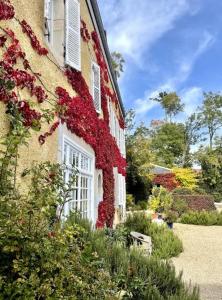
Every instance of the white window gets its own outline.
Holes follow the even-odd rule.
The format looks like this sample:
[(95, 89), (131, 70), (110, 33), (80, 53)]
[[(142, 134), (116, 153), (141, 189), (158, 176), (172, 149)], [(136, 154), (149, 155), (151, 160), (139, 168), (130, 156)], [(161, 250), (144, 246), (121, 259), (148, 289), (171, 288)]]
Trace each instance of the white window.
[(99, 65), (94, 62), (92, 62), (92, 94), (95, 108), (98, 113), (102, 112), (101, 111), (101, 94), (100, 77), (100, 69)]
[(53, 25), (53, 5), (52, 0), (45, 0), (44, 15), (44, 19), (45, 35), (48, 42), (48, 43), (52, 43)]
[(123, 219), (125, 215), (126, 205), (126, 190), (125, 181), (125, 177), (120, 174), (119, 175), (117, 171), (115, 173), (114, 171), (115, 177), (115, 192), (116, 190), (115, 197), (116, 197), (115, 202), (116, 209), (118, 209), (120, 219)]
[(93, 173), (92, 166), (93, 160), (90, 156), (83, 152), (67, 141), (65, 139), (64, 143), (63, 154), (63, 161), (66, 166), (65, 176), (65, 180), (67, 183), (73, 174), (73, 170), (77, 170), (74, 190), (71, 196), (72, 200), (67, 203), (64, 208), (64, 215), (67, 216), (72, 210), (79, 211), (82, 217), (87, 218), (91, 218), (92, 214), (91, 213), (91, 209), (93, 206), (92, 199), (93, 199), (92, 195)]
[(80, 4), (79, 0), (66, 0), (66, 39), (65, 37), (66, 43), (65, 60), (66, 64), (80, 71), (81, 69), (81, 47), (80, 26)]

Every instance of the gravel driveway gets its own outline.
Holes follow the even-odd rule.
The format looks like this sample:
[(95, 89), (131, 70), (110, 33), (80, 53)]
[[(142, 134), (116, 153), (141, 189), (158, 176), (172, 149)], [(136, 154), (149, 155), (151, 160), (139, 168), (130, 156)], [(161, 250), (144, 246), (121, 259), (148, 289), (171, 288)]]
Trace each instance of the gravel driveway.
[(183, 270), (183, 278), (185, 282), (199, 285), (201, 300), (222, 300), (222, 226), (199, 226), (193, 225), (175, 224), (174, 232), (176, 233), (183, 242), (184, 252), (178, 257), (173, 259), (173, 262), (176, 268), (177, 272)]

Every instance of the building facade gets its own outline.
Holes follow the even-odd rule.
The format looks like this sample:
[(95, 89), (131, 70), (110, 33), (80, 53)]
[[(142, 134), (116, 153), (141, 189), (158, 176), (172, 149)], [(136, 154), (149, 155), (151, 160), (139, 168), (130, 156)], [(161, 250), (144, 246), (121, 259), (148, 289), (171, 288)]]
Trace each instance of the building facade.
[[(68, 215), (71, 210), (79, 210), (82, 216), (88, 218), (99, 227), (106, 225), (110, 226), (121, 221), (125, 214), (125, 166), (124, 110), (115, 74), (112, 68), (111, 58), (107, 43), (106, 36), (96, 0), (40, 0), (36, 1), (22, 0), (10, 0), (11, 5), (14, 10), (14, 17), (1, 21), (4, 28), (8, 28), (13, 31), (26, 55), (27, 60), (32, 67), (23, 71), (34, 70), (35, 82), (44, 87), (47, 95), (47, 101), (41, 101), (41, 107), (49, 110), (49, 103), (55, 95), (56, 107), (60, 108), (55, 114), (57, 119), (50, 129), (48, 123), (42, 126), (40, 134), (33, 132), (29, 145), (21, 151), (20, 160), (20, 168), (29, 167), (35, 161), (46, 161), (57, 162), (66, 164), (65, 181), (68, 181), (74, 168), (77, 172), (75, 185), (71, 201), (64, 206), (64, 215)], [(21, 89), (21, 97), (34, 102), (35, 95), (32, 88), (32, 94), (27, 96), (29, 87)], [(7, 130), (7, 120), (3, 118), (0, 124), (2, 131)], [(0, 102), (2, 112), (5, 106)], [(41, 74), (41, 80), (38, 74)]]

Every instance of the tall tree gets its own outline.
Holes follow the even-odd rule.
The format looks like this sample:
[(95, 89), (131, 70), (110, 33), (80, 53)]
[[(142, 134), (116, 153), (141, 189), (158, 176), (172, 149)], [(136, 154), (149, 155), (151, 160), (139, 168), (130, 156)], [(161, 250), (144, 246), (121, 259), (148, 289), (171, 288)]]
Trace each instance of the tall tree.
[(160, 103), (165, 112), (166, 121), (168, 121), (172, 122), (172, 117), (179, 113), (180, 112), (182, 112), (184, 107), (184, 104), (182, 104), (181, 100), (178, 95), (174, 92), (172, 92), (168, 93), (164, 91), (159, 93), (158, 97), (152, 98), (151, 99), (151, 100), (156, 101)]
[(126, 141), (127, 175), (126, 181), (127, 185), (127, 193), (134, 195), (136, 202), (140, 200), (147, 200), (149, 195), (150, 185), (150, 181), (147, 175), (151, 166), (151, 162), (153, 161), (153, 155), (150, 146), (151, 140), (150, 142), (149, 131), (142, 123), (137, 128), (134, 121), (135, 115), (135, 111), (131, 110), (127, 112), (126, 120), (126, 124), (127, 128), (126, 133)]
[(207, 129), (207, 134), (209, 138), (209, 146), (211, 150), (213, 146), (213, 141), (218, 130), (218, 129), (222, 127), (222, 97), (220, 94), (216, 94), (211, 92), (207, 93), (204, 93), (204, 99), (203, 104), (199, 109), (199, 119), (201, 122), (202, 127)]
[(111, 53), (112, 63), (113, 68), (116, 74), (117, 78), (119, 78), (124, 71), (124, 68), (123, 67), (125, 63), (125, 61), (121, 53), (115, 51)]
[(185, 138), (184, 140), (185, 132), (185, 128), (184, 124), (178, 123), (166, 123), (153, 129), (152, 133), (152, 137), (151, 148), (155, 154), (156, 159), (156, 163), (169, 167), (172, 167), (176, 165), (181, 165), (183, 157), (185, 146)]
[(215, 200), (220, 201), (222, 200), (222, 149), (220, 146), (214, 149), (211, 149), (208, 147), (204, 149), (201, 149), (198, 154), (198, 158), (201, 165), (202, 173), (202, 184), (204, 189), (210, 194), (215, 197)]
[(192, 161), (192, 156), (190, 152), (192, 146), (198, 143), (201, 139), (202, 135), (200, 131), (201, 125), (201, 123), (199, 119), (197, 113), (196, 115), (195, 113), (188, 117), (188, 118), (185, 123), (184, 140), (184, 149), (182, 161), (182, 167), (186, 168), (187, 167), (191, 167), (193, 162)]

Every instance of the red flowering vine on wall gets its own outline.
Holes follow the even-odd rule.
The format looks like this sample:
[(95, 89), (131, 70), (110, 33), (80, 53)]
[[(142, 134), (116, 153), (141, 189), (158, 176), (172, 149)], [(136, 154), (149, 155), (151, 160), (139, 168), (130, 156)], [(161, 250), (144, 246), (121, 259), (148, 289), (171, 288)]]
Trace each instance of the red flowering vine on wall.
[[(95, 31), (90, 35), (87, 29), (84, 21), (81, 22), (81, 35), (84, 41), (88, 43), (92, 39), (97, 61), (101, 69), (101, 96), (104, 119), (100, 119), (96, 112), (91, 94), (82, 73), (69, 68), (64, 72), (74, 91), (79, 95), (76, 97), (71, 97), (67, 91), (61, 87), (57, 87), (55, 92), (57, 96), (55, 106), (54, 117), (60, 118), (50, 127), (49, 131), (39, 136), (39, 140), (40, 144), (44, 144), (47, 137), (53, 134), (60, 122), (65, 123), (68, 129), (73, 133), (80, 137), (94, 149), (96, 160), (96, 168), (103, 170), (103, 198), (99, 205), (98, 214), (97, 227), (112, 226), (115, 211), (114, 206), (114, 183), (113, 168), (116, 167), (119, 173), (125, 176), (126, 160), (122, 157), (116, 142), (115, 138), (110, 134), (108, 104), (109, 99), (118, 107), (118, 100), (116, 94), (111, 92), (110, 88), (106, 85), (109, 83), (108, 69), (102, 53), (98, 36)], [(4, 47), (7, 42), (9, 44), (0, 64), (4, 81), (21, 89), (27, 89), (31, 96), (36, 96), (38, 103), (42, 103), (48, 96), (43, 87), (35, 85), (37, 79), (39, 79), (40, 74), (33, 73), (25, 54), (22, 50), (19, 42), (12, 30), (6, 29), (4, 35), (0, 36), (0, 47)], [(40, 126), (40, 120), (46, 116), (31, 108), (29, 104), (26, 100), (18, 100), (18, 95), (13, 91), (10, 93), (0, 86), (0, 101), (7, 103), (13, 103), (17, 105), (18, 110), (21, 114), (24, 126), (29, 127)], [(40, 56), (48, 54), (48, 50), (40, 45), (40, 43), (30, 26), (24, 19), (21, 23), (18, 19), (24, 33), (28, 36), (32, 47)], [(0, 20), (13, 18), (15, 11), (8, 0), (0, 1)], [(19, 59), (21, 60), (25, 70), (14, 68)], [(124, 120), (120, 116), (119, 121), (121, 128), (124, 128)]]

